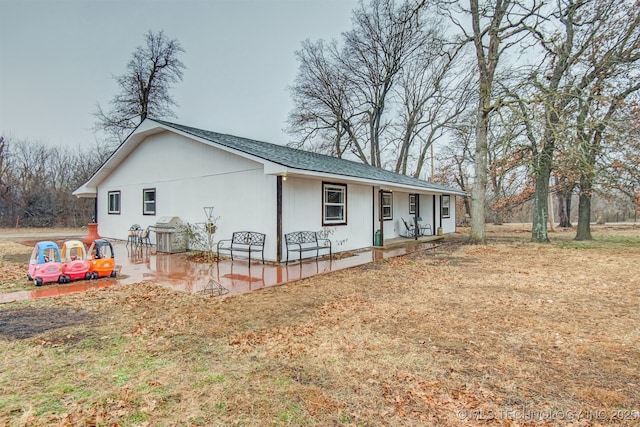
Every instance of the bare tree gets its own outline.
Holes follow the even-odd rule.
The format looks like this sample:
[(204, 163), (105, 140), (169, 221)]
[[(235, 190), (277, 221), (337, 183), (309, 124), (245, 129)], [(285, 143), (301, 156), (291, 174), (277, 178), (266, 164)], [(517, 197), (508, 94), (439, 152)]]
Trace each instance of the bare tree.
[(526, 136), (526, 129), (519, 117), (518, 111), (511, 108), (504, 108), (499, 110), (499, 114), (495, 115), (489, 128), (488, 151), (488, 196), (491, 203), (488, 210), (493, 216), (493, 224), (502, 224), (504, 216), (510, 214), (514, 209), (531, 199), (533, 187), (529, 181), (527, 166), (530, 161), (529, 151)]
[[(457, 187), (466, 192), (470, 192), (471, 186), (470, 171), (472, 171), (474, 161), (473, 157), (474, 153), (473, 149), (475, 124), (473, 116), (465, 115), (463, 119), (455, 126), (451, 134), (450, 143), (443, 147), (439, 154), (439, 160), (437, 170), (432, 180), (442, 184)], [(465, 217), (470, 219), (471, 213), (471, 204), (470, 197), (464, 195), (463, 200), (465, 211)]]
[(576, 122), (577, 143), (581, 159), (580, 166), (580, 183), (578, 222), (576, 240), (592, 239), (590, 230), (592, 190), (597, 178), (597, 163), (604, 149), (608, 131), (611, 127), (612, 121), (622, 119), (627, 116), (616, 117), (619, 110), (623, 108), (626, 100), (640, 90), (640, 73), (637, 68), (640, 63), (640, 15), (639, 4), (630, 4), (624, 1), (613, 1), (611, 15), (602, 25), (608, 29), (601, 40), (597, 40), (598, 48), (585, 57), (580, 65), (589, 75), (593, 74), (598, 76), (586, 85), (578, 99), (578, 112)]
[(96, 129), (103, 131), (109, 136), (120, 142), (143, 120), (148, 116), (160, 118), (167, 117), (175, 117), (172, 107), (177, 105), (170, 93), (173, 84), (182, 80), (185, 67), (178, 55), (184, 51), (177, 40), (167, 38), (162, 30), (156, 34), (149, 30), (145, 36), (145, 45), (138, 46), (127, 66), (127, 73), (114, 78), (120, 88), (120, 92), (110, 101), (110, 108), (106, 113), (98, 103), (95, 115), (97, 119)]
[[(553, 166), (554, 154), (563, 135), (573, 142), (573, 148), (580, 146), (579, 141), (585, 136), (574, 132), (572, 137), (570, 127), (578, 128), (584, 119), (580, 117), (593, 106), (588, 100), (593, 90), (599, 90), (618, 75), (622, 63), (630, 61), (628, 55), (637, 55), (637, 7), (624, 0), (591, 1), (587, 0), (564, 0), (557, 3), (555, 8), (546, 15), (548, 19), (547, 25), (532, 31), (545, 55), (542, 65), (534, 74), (533, 84), (538, 92), (538, 98), (544, 107), (544, 131), (539, 143), (532, 145), (535, 186), (532, 240), (538, 242), (549, 242), (547, 226), (549, 184)], [(585, 163), (581, 160), (578, 165), (593, 164), (591, 153), (583, 152)], [(581, 192), (591, 192), (589, 183), (585, 181)], [(585, 102), (590, 105), (584, 111)]]
[(405, 65), (399, 75), (397, 87), (400, 111), (396, 126), (400, 129), (395, 157), (395, 172), (420, 177), (427, 161), (432, 144), (451, 131), (459, 118), (466, 110), (472, 94), (472, 83), (471, 74), (465, 71), (459, 60), (462, 51), (458, 46), (447, 52), (444, 36), (435, 23), (428, 41), (417, 54), (415, 59)]
[(420, 4), (405, 0), (398, 5), (392, 0), (372, 0), (368, 5), (361, 4), (353, 16), (353, 29), (343, 34), (342, 47), (335, 42), (330, 44), (305, 42), (297, 54), (300, 64), (298, 75), (291, 91), (295, 107), (289, 118), (289, 133), (300, 138), (292, 145), (309, 147), (336, 156), (353, 155), (364, 163), (380, 167), (397, 163), (390, 158), (395, 138), (391, 130), (393, 121), (398, 119), (395, 86), (402, 71), (420, 56), (426, 47), (433, 45), (429, 41), (431, 26), (427, 25)]
[[(485, 244), (486, 240), (485, 224), (486, 218), (488, 167), (488, 143), (490, 116), (500, 105), (500, 99), (495, 96), (494, 85), (501, 59), (508, 50), (519, 45), (526, 36), (525, 30), (531, 27), (536, 28), (536, 15), (542, 4), (538, 1), (498, 0), (485, 0), (482, 4), (477, 0), (469, 0), (469, 9), (465, 8), (460, 2), (443, 1), (443, 11), (462, 33), (461, 43), (471, 42), (475, 49), (478, 84), (478, 91), (476, 115), (475, 167), (472, 191), (472, 210), (470, 240), (473, 243)], [(470, 29), (462, 22), (466, 19), (470, 20)]]
[(300, 148), (302, 147), (341, 158), (348, 151), (353, 152), (361, 161), (366, 162), (366, 154), (358, 149), (358, 114), (352, 103), (349, 84), (343, 70), (338, 66), (340, 54), (335, 42), (329, 45), (321, 40), (315, 43), (306, 40), (296, 54), (300, 65), (294, 86), (290, 88), (294, 105), (288, 119), (289, 133), (301, 135), (301, 139), (291, 145)]
[(355, 11), (353, 19), (354, 27), (351, 31), (344, 33), (345, 41), (342, 66), (347, 70), (347, 75), (351, 81), (358, 104), (362, 107), (368, 129), (368, 163), (377, 167), (383, 167), (382, 156), (385, 146), (381, 137), (388, 124), (384, 117), (392, 92), (394, 81), (404, 66), (426, 42), (427, 34), (424, 30), (423, 22), (420, 18), (419, 11), (412, 3), (404, 2), (397, 8), (392, 0), (372, 0), (369, 7), (362, 6)]

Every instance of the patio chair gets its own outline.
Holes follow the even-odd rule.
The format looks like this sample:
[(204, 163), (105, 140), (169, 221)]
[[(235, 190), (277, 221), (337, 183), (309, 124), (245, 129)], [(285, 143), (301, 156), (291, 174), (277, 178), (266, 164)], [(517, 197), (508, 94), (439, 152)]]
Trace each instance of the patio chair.
[(421, 236), (426, 236), (433, 235), (433, 233), (432, 228), (430, 224), (423, 224), (422, 221), (423, 221), (422, 217), (417, 217), (417, 221), (419, 232)]
[(414, 221), (408, 222), (403, 218), (401, 218), (402, 221), (405, 227), (405, 231), (404, 234), (400, 233), (402, 237), (409, 238), (414, 238), (415, 236), (415, 226), (411, 223)]
[(138, 235), (138, 243), (141, 245), (151, 246), (150, 237), (150, 227), (145, 228), (147, 229), (140, 230), (139, 234)]
[(141, 228), (139, 224), (134, 224), (129, 228), (126, 246), (128, 246), (131, 242), (132, 246), (134, 246), (138, 244), (139, 236), (142, 229)]

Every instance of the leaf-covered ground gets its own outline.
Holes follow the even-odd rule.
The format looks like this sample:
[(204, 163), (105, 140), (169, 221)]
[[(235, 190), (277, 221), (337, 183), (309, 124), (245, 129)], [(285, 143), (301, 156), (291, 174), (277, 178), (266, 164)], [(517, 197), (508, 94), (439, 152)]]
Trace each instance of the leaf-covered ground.
[[(572, 233), (554, 233), (550, 245), (531, 244), (528, 232), (491, 231), (489, 246), (446, 244), (437, 249), (224, 299), (175, 292), (149, 283), (113, 287), (51, 299), (0, 305), (0, 425), (230, 425), (271, 426), (388, 425), (393, 426), (454, 425), (637, 425), (640, 421), (640, 228), (598, 228), (595, 242), (572, 242)], [(31, 321), (40, 326), (31, 332), (21, 327)]]

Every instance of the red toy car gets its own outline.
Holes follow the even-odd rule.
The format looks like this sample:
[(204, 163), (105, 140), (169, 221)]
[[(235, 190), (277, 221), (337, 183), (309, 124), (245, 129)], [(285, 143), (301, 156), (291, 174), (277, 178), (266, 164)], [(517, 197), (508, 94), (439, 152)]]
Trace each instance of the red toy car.
[(90, 266), (90, 262), (87, 258), (87, 253), (83, 242), (76, 240), (71, 240), (64, 243), (61, 250), (61, 255), (64, 275), (73, 281), (78, 280), (86, 280), (91, 279), (92, 275), (89, 270)]

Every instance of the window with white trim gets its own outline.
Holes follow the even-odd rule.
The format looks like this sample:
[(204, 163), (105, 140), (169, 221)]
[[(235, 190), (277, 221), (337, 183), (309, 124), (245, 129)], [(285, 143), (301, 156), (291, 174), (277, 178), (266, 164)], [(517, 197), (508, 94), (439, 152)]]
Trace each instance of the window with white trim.
[(156, 215), (156, 188), (151, 189), (143, 189), (143, 215)]
[(382, 195), (381, 206), (382, 216), (383, 220), (393, 220), (393, 193), (389, 192), (383, 192)]
[(347, 185), (337, 184), (323, 183), (323, 225), (338, 225), (347, 223), (346, 213), (347, 211)]
[(109, 191), (108, 194), (108, 214), (120, 214), (121, 208), (121, 191)]

